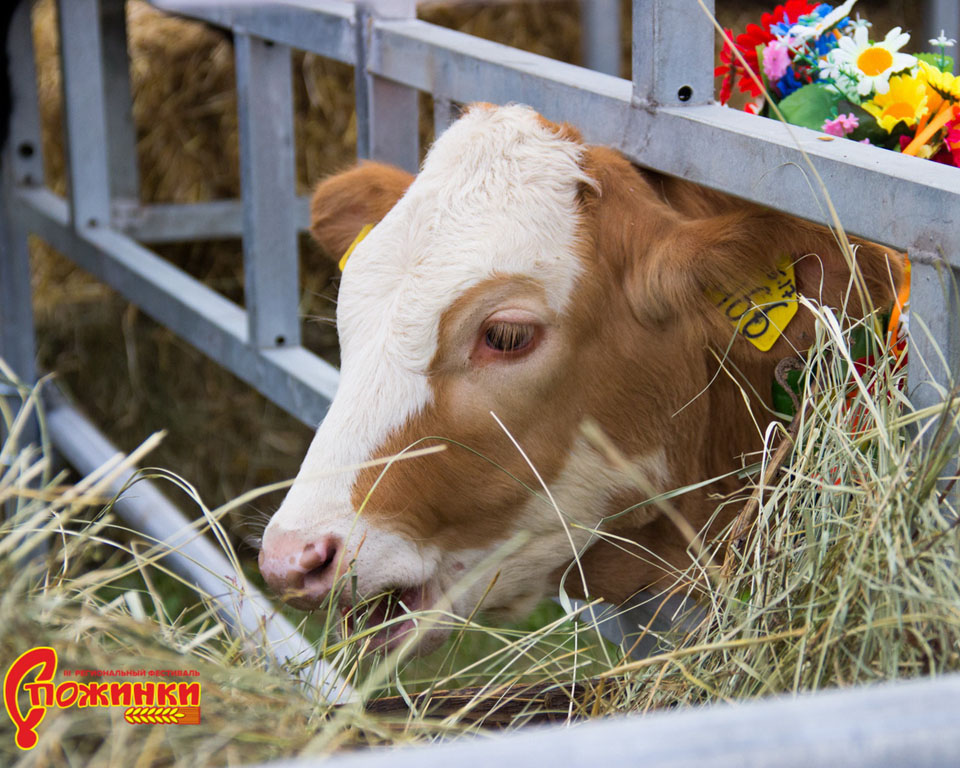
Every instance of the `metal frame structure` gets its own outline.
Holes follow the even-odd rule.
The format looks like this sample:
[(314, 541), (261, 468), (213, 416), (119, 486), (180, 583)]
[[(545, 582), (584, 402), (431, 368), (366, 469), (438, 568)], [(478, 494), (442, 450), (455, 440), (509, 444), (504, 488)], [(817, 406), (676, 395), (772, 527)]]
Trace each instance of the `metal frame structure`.
[(471, 738), (448, 744), (373, 750), (322, 758), (288, 759), (261, 765), (254, 768), (380, 768), (486, 768), (490, 766), (524, 765), (569, 768), (597, 765), (613, 768), (830, 768), (943, 768), (956, 765), (960, 748), (960, 728), (956, 727), (955, 711), (960, 702), (960, 675), (918, 680), (731, 705), (695, 707), (680, 711), (654, 712), (644, 716), (596, 719), (573, 728), (543, 727), (482, 739)]
[[(300, 345), (296, 236), (307, 224), (307, 201), (295, 197), (290, 51), (294, 47), (355, 66), (359, 155), (418, 169), (418, 92), (432, 94), (437, 134), (453, 120), (456, 104), (478, 101), (528, 103), (550, 119), (575, 123), (589, 142), (613, 146), (639, 164), (821, 223), (832, 223), (830, 204), (820, 193), (816, 178), (823, 179), (838, 217), (848, 231), (909, 252), (913, 263), (912, 360), (911, 393), (918, 407), (940, 402), (960, 371), (960, 304), (955, 287), (960, 261), (960, 183), (956, 169), (845, 141), (821, 141), (823, 135), (714, 104), (712, 0), (633, 0), (632, 81), (570, 65), (419, 21), (414, 0), (152, 0), (160, 9), (227, 28), (234, 35), (238, 94), (242, 198), (186, 205), (149, 205), (140, 203), (123, 0), (59, 0), (69, 194), (61, 198), (44, 185), (29, 1), (19, 5), (8, 43), (14, 97), (0, 202), (0, 352), (25, 381), (36, 380), (26, 234), (34, 233), (302, 421), (316, 426), (337, 388), (337, 370)], [(235, 304), (160, 258), (149, 243), (242, 236), (245, 271), (245, 307)], [(960, 22), (957, 4), (931, 0), (932, 28), (944, 27), (956, 37)]]

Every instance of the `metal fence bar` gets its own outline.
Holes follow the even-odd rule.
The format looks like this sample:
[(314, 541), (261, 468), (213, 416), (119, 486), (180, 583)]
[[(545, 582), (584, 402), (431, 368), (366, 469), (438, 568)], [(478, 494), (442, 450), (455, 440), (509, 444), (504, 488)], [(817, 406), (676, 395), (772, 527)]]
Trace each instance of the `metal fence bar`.
[[(708, 16), (694, 3), (679, 3), (674, 0), (633, 0), (632, 76), (635, 102), (644, 107), (709, 104), (714, 98), (714, 29)], [(706, 0), (705, 5), (713, 15), (713, 0)]]
[(11, 184), (6, 180), (12, 174), (5, 156), (0, 173), (4, 177), (0, 193), (0, 355), (24, 383), (31, 384), (36, 380), (35, 357), (35, 340), (30, 273), (30, 264), (27, 235), (13, 208), (11, 197)]
[[(121, 232), (142, 243), (160, 243), (222, 239), (238, 239), (243, 237), (243, 203), (238, 200), (217, 200), (206, 202), (183, 204), (153, 204), (130, 206), (114, 206), (113, 226)], [(294, 197), (292, 204), (294, 226), (304, 232), (309, 226), (309, 196)]]
[[(211, 598), (218, 612), (231, 627), (240, 627), (252, 639), (266, 642), (270, 653), (276, 660), (297, 669), (299, 677), (310, 687), (311, 693), (331, 702), (344, 702), (356, 696), (349, 685), (341, 680), (333, 668), (317, 657), (317, 653), (289, 621), (279, 614), (271, 602), (235, 568), (219, 548), (191, 527), (189, 520), (149, 480), (140, 480), (126, 489), (136, 473), (132, 468), (116, 479), (107, 490), (109, 495), (120, 496), (112, 510), (133, 529), (146, 536), (150, 544), (161, 543), (170, 551), (160, 561), (180, 574)], [(48, 404), (47, 425), (53, 443), (58, 452), (83, 475), (93, 472), (120, 452), (76, 409), (68, 405), (55, 394), (46, 398)]]
[(20, 2), (12, 15), (6, 48), (10, 79), (12, 110), (9, 116), (9, 154), (5, 160), (12, 172), (11, 181), (18, 185), (43, 185), (44, 177), (36, 67), (32, 32), (31, 3)]
[(113, 200), (139, 202), (139, 176), (136, 128), (134, 124), (126, 23), (126, 0), (101, 0), (101, 27), (105, 109), (110, 195)]
[(322, 419), (336, 390), (338, 375), (337, 369), (301, 347), (260, 351), (248, 344), (246, 313), (238, 306), (127, 237), (106, 228), (93, 228), (76, 233), (70, 228), (68, 205), (63, 199), (46, 190), (20, 190), (15, 213), (28, 231), (34, 232), (80, 266), (139, 306), (146, 313), (267, 396), (281, 407), (308, 425), (317, 425)]
[(250, 343), (262, 348), (291, 346), (300, 344), (298, 255), (291, 61), (290, 48), (237, 32), (234, 37), (237, 82), (243, 222), (244, 284)]
[(354, 22), (355, 4), (341, 0), (271, 0), (267, 2), (252, 2), (245, 0), (214, 2), (207, 0), (151, 0), (151, 4), (161, 10), (202, 20), (215, 25), (236, 30), (294, 48), (312, 52), (354, 66), (356, 57)]
[[(30, 3), (20, 3), (12, 15), (6, 48), (10, 70), (12, 112), (10, 116), (8, 143), (0, 157), (0, 355), (24, 383), (31, 384), (36, 381), (35, 336), (27, 231), (16, 214), (14, 196), (14, 186), (42, 183), (43, 177), (35, 66), (34, 62)], [(39, 443), (39, 428), (35, 420), (30, 420), (21, 436), (20, 444)], [(21, 395), (14, 387), (0, 384), (0, 398), (10, 399), (12, 408), (16, 413)], [(3, 438), (4, 427), (0, 421), (0, 443)]]
[[(415, 88), (439, 92), (461, 103), (483, 100), (499, 103), (518, 101), (529, 104), (551, 119), (574, 122), (590, 142), (616, 147), (642, 165), (821, 223), (832, 221), (807, 167), (808, 157), (826, 184), (841, 221), (849, 231), (905, 250), (920, 242), (949, 243), (959, 236), (956, 221), (960, 200), (955, 169), (848, 141), (821, 142), (822, 134), (716, 105), (665, 107), (650, 111), (632, 106), (632, 83), (418, 21), (378, 22), (374, 36), (380, 52), (369, 66)], [(960, 267), (960, 253), (946, 247), (948, 257)], [(692, 151), (696, 147), (709, 147), (709, 151)]]
[(909, 378), (911, 399), (916, 407), (922, 408), (942, 403), (950, 388), (957, 382), (960, 369), (960, 298), (957, 293), (960, 280), (956, 269), (951, 269), (943, 254), (920, 250), (913, 250), (909, 253), (911, 261), (910, 336), (911, 341)]
[(485, 768), (493, 766), (525, 765), (578, 768), (595, 764), (607, 768), (820, 768), (942, 768), (956, 765), (960, 749), (960, 729), (956, 724), (956, 713), (960, 707), (960, 675), (949, 676), (824, 692), (792, 698), (788, 697), (590, 721), (576, 727), (548, 726), (481, 739), (465, 738), (453, 743), (376, 750), (330, 757), (282, 760), (262, 765), (258, 768), (437, 768)]
[(355, 84), (358, 138), (357, 151), (359, 157), (374, 159), (395, 165), (415, 173), (419, 166), (419, 107), (417, 90), (394, 81), (387, 72), (377, 68), (374, 60), (379, 50), (372, 41), (372, 30), (379, 20), (415, 18), (416, 8), (415, 0), (364, 0), (356, 5), (356, 47)]
[(100, 0), (58, 0), (58, 12), (66, 135), (66, 151), (68, 159), (71, 221), (76, 228), (101, 226), (109, 223), (110, 213), (103, 65), (101, 55)]
[(434, 94), (433, 99), (433, 116), (434, 138), (438, 138), (457, 118), (461, 111), (459, 106), (450, 99)]
[(582, 61), (584, 65), (596, 71), (615, 76), (620, 75), (621, 47), (620, 39), (621, 25), (620, 20), (621, 0), (580, 0)]

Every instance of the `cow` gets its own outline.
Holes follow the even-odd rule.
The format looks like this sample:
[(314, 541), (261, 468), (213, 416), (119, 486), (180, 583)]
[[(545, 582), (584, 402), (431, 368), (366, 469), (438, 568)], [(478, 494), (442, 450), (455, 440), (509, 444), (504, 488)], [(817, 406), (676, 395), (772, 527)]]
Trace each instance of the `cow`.
[[(570, 596), (622, 603), (639, 590), (666, 590), (692, 563), (690, 530), (709, 541), (733, 516), (729, 506), (717, 512), (716, 496), (739, 488), (736, 470), (761, 447), (776, 364), (812, 344), (815, 318), (802, 306), (765, 352), (749, 341), (718, 308), (717, 294), (742, 292), (791, 262), (796, 290), (813, 301), (861, 314), (848, 259), (831, 230), (634, 165), (614, 149), (587, 145), (573, 126), (551, 122), (526, 106), (475, 104), (433, 143), (417, 176), (377, 162), (364, 162), (319, 183), (312, 200), (311, 233), (325, 252), (338, 259), (353, 247), (342, 273), (336, 310), (342, 362), (340, 386), (284, 500), (264, 531), (258, 564), (267, 583), (295, 607), (318, 608), (349, 568), (353, 581), (334, 599), (347, 611), (355, 599), (388, 592), (409, 612), (445, 604), (462, 617), (481, 607), (507, 617), (520, 616), (563, 583)], [(873, 306), (890, 306), (903, 276), (902, 257), (875, 244), (857, 241), (855, 258)], [(381, 609), (375, 619), (394, 618), (375, 641), (392, 648), (411, 633), (414, 621)], [(672, 513), (637, 501), (709, 478), (724, 478), (671, 500)], [(422, 653), (437, 648), (448, 632), (435, 623), (415, 640)], [(445, 450), (384, 464), (389, 457), (440, 444)], [(583, 434), (584, 424), (593, 423), (609, 444), (606, 448)]]

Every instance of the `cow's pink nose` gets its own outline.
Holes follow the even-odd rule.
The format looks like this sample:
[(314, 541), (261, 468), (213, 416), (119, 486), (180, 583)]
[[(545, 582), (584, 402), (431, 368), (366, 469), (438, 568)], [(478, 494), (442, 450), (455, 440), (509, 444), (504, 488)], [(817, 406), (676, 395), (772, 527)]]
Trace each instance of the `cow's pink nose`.
[(285, 601), (298, 608), (307, 609), (316, 608), (330, 592), (333, 586), (341, 544), (338, 536), (328, 535), (304, 544), (304, 537), (291, 532), (282, 532), (266, 538), (259, 555), (260, 571), (268, 585)]

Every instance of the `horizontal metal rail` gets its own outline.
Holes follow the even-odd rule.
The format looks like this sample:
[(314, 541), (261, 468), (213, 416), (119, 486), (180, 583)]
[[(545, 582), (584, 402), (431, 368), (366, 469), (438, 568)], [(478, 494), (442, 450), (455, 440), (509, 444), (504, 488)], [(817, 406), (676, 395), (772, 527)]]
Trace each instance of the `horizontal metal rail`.
[[(823, 134), (717, 105), (650, 109), (634, 103), (631, 82), (418, 21), (377, 22), (375, 36), (377, 55), (370, 60), (371, 71), (425, 91), (437, 90), (456, 101), (524, 102), (551, 119), (568, 121), (581, 130), (588, 141), (618, 148), (637, 163), (805, 218), (827, 224), (833, 223), (805, 163), (806, 154), (824, 181), (843, 225), (851, 232), (904, 250), (921, 245), (954, 245), (960, 236), (960, 188), (956, 169), (849, 141), (823, 141)], [(948, 252), (951, 265), (960, 266), (960, 247)]]
[(455, 743), (412, 748), (369, 750), (361, 754), (275, 761), (258, 768), (422, 768), (486, 768), (490, 766), (524, 765), (569, 768), (597, 765), (607, 768), (832, 768), (943, 768), (957, 765), (960, 745), (956, 716), (960, 703), (960, 674), (947, 677), (824, 692), (792, 698), (767, 699), (738, 705), (723, 705), (592, 721), (575, 727), (549, 726), (485, 739), (467, 738)]
[(249, 344), (246, 311), (127, 237), (107, 228), (93, 227), (78, 229), (71, 228), (67, 202), (48, 190), (22, 189), (17, 194), (15, 212), (25, 228), (41, 237), (80, 266), (119, 292), (156, 320), (172, 330), (210, 357), (262, 392), (306, 424), (318, 425), (336, 390), (339, 374), (334, 367), (302, 347), (260, 350)]
[[(551, 119), (571, 122), (593, 143), (615, 147), (641, 165), (825, 224), (834, 223), (804, 159), (808, 157), (828, 189), (841, 222), (849, 232), (901, 249), (943, 247), (949, 264), (960, 268), (960, 247), (947, 248), (960, 238), (960, 188), (953, 168), (849, 141), (824, 140), (824, 134), (716, 105), (667, 108), (635, 103), (632, 82), (417, 20), (373, 20), (372, 54), (367, 64), (369, 73), (458, 102), (526, 103)], [(353, 33), (353, 19), (343, 13), (343, 3), (305, 0), (281, 3), (286, 12), (253, 13), (250, 3), (212, 3), (195, 0), (153, 0), (157, 7), (200, 20), (241, 28), (285, 43), (303, 25), (318, 24), (317, 16), (340, 31), (303, 42), (300, 48), (336, 59), (338, 48), (329, 44)]]
[[(174, 242), (241, 238), (243, 234), (243, 206), (240, 200), (228, 199), (188, 204), (133, 204), (122, 202), (113, 204), (112, 226), (132, 239), (142, 243), (157, 244)], [(294, 219), (299, 230), (307, 230), (309, 226), (309, 197), (297, 197), (295, 205)]]
[(354, 19), (357, 4), (340, 0), (239, 0), (221, 2), (217, 0), (150, 0), (151, 4), (161, 10), (196, 19), (302, 50), (319, 54), (346, 64), (354, 64), (356, 59)]

